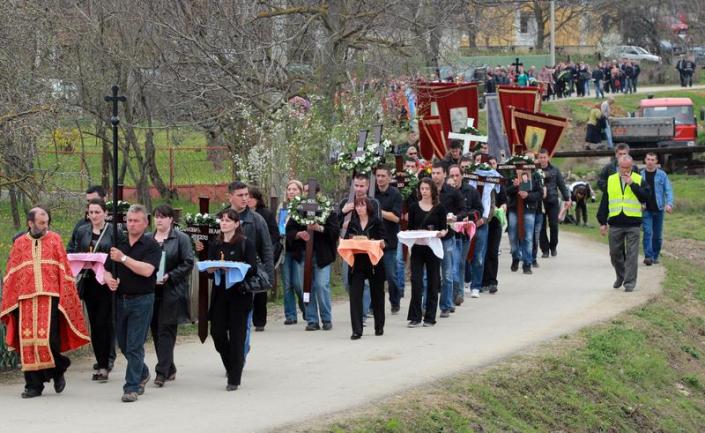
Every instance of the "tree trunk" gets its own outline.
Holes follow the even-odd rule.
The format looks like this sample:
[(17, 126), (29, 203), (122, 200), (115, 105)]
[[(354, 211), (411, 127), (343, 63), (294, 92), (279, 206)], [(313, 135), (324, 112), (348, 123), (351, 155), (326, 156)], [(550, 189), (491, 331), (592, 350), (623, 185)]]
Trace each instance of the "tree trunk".
[(544, 21), (545, 12), (542, 6), (540, 1), (534, 0), (532, 6), (536, 23), (536, 35), (535, 50), (541, 50), (544, 48), (544, 44), (546, 36), (546, 32), (544, 27), (545, 23)]
[[(148, 129), (146, 133), (145, 142), (145, 159), (146, 165), (145, 169), (150, 179), (162, 198), (174, 199), (178, 198), (176, 191), (171, 191), (164, 182), (159, 173), (156, 161), (156, 151), (153, 139), (154, 135), (152, 129), (153, 122), (151, 109), (144, 94), (144, 87), (140, 85), (140, 102), (145, 111)], [(142, 81), (139, 75), (138, 80)]]

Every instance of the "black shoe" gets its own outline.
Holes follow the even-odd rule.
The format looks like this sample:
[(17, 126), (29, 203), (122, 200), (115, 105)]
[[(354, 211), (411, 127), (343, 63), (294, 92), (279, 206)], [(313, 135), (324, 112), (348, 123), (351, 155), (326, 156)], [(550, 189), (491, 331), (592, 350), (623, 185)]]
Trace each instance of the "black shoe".
[(512, 263), (510, 268), (512, 272), (514, 272), (518, 271), (519, 261), (517, 260), (512, 260)]
[(538, 261), (534, 260), (532, 263), (532, 267), (537, 268), (539, 268), (540, 267)]
[(394, 315), (398, 314), (400, 310), (400, 306), (392, 306), (391, 309), (391, 314)]
[(357, 340), (361, 338), (361, 334), (353, 333), (350, 338), (352, 340)]
[(376, 329), (375, 331), (375, 335), (378, 336), (382, 336), (384, 333), (383, 329)]
[(541, 258), (547, 258), (549, 257), (549, 253), (547, 252), (542, 252)]
[(141, 380), (137, 393), (139, 395), (143, 395), (144, 393), (146, 384), (148, 383), (151, 377), (151, 375), (149, 372), (146, 377)]
[(238, 389), (238, 385), (232, 384), (228, 384), (226, 387), (226, 391), (234, 391)]
[(623, 280), (621, 279), (617, 279), (613, 285), (614, 290), (615, 289), (619, 289), (622, 285), (623, 284)]
[(655, 262), (650, 258), (645, 258), (643, 262), (646, 266), (650, 266)]
[(21, 394), (21, 398), (25, 399), (29, 398), (40, 397), (42, 393), (43, 392), (33, 388), (25, 388), (25, 389)]
[(307, 331), (313, 331), (320, 330), (320, 326), (318, 323), (312, 324), (314, 323), (308, 323), (305, 329)]
[(97, 362), (93, 364), (93, 370), (99, 370), (100, 368), (98, 363)]
[(635, 288), (635, 285), (633, 284), (625, 284), (624, 286), (625, 292), (633, 292)]
[(297, 320), (295, 319), (287, 319), (284, 321), (284, 325), (292, 325), (297, 324)]
[(109, 379), (107, 372), (107, 370), (102, 370), (106, 372), (102, 373), (99, 369), (99, 372), (92, 375), (92, 379), (93, 381), (97, 381), (103, 383), (108, 381)]
[(108, 367), (108, 371), (109, 373), (113, 370), (114, 366), (114, 359), (110, 359), (109, 362)]
[(454, 305), (457, 306), (461, 306), (464, 301), (464, 299), (462, 297), (458, 296), (454, 298)]
[(331, 322), (323, 322), (322, 330), (327, 331), (332, 330), (333, 327)]
[(522, 268), (524, 274), (532, 274), (531, 266), (523, 265)]
[(56, 393), (60, 393), (64, 390), (66, 385), (66, 381), (63, 372), (61, 375), (55, 378), (54, 379), (54, 388)]
[(557, 249), (552, 249), (550, 253), (552, 257), (558, 256), (557, 255)]
[(496, 294), (498, 290), (498, 286), (496, 285), (491, 285), (489, 288), (489, 293), (492, 294)]
[(158, 387), (163, 387), (166, 380), (166, 379), (163, 375), (159, 374), (157, 374), (155, 380), (154, 379), (154, 384)]
[(451, 315), (450, 314), (449, 310), (442, 310), (440, 314), (440, 318), (447, 318)]
[(456, 310), (455, 307), (451, 307), (449, 310), (450, 313), (455, 313)]
[(653, 259), (653, 264), (658, 264), (660, 263), (658, 259)]
[(265, 329), (265, 327), (263, 326), (256, 326), (255, 329), (256, 332), (263, 332)]

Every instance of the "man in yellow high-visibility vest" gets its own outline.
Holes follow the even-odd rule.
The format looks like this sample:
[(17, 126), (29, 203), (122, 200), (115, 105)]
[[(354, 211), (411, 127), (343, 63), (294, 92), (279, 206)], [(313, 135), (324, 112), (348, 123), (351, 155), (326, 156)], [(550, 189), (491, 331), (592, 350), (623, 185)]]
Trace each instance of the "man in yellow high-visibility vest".
[(607, 181), (606, 190), (603, 194), (597, 215), (597, 219), (600, 224), (600, 231), (602, 235), (607, 234), (609, 228), (609, 245), (611, 261), (616, 273), (617, 278), (613, 286), (616, 290), (624, 285), (625, 291), (629, 292), (633, 291), (636, 285), (640, 239), (640, 227), (642, 223), (642, 204), (648, 200), (648, 191), (639, 174), (632, 172), (633, 162), (631, 156), (627, 155), (619, 159), (617, 172), (609, 176)]

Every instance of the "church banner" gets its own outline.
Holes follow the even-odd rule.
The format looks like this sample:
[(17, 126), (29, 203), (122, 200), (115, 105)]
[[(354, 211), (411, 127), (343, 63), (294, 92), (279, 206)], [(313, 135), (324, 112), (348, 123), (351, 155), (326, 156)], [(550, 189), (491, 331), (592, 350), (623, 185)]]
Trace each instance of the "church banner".
[(569, 124), (569, 119), (542, 113), (533, 113), (529, 111), (512, 107), (511, 112), (511, 126), (519, 143), (512, 145), (512, 154), (517, 155), (522, 153), (527, 149), (536, 153), (542, 148), (547, 148), (551, 157), (555, 153), (560, 139), (565, 129)]
[(439, 116), (426, 116), (419, 121), (419, 130), (420, 148), (419, 150), (423, 158), (428, 161), (432, 160), (434, 156), (440, 159), (444, 157), (446, 152), (446, 145), (445, 136), (442, 131), (442, 123)]
[(527, 87), (508, 85), (499, 85), (497, 91), (500, 105), (502, 112), (502, 117), (504, 128), (510, 148), (516, 144), (520, 143), (519, 138), (512, 129), (511, 116), (511, 107), (513, 107), (524, 110), (528, 112), (535, 113), (540, 111), (541, 96), (541, 89), (537, 87)]

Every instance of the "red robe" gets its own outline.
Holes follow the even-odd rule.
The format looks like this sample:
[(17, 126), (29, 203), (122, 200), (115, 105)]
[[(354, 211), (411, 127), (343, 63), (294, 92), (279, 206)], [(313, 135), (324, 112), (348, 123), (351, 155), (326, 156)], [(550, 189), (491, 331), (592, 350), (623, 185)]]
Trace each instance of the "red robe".
[(0, 320), (7, 326), (6, 343), (11, 350), (19, 351), (23, 371), (34, 371), (55, 367), (55, 361), (50, 349), (49, 336), (52, 298), (56, 296), (59, 300), (59, 315), (60, 351), (64, 352), (78, 348), (90, 342), (80, 301), (61, 238), (58, 234), (50, 231), (37, 241), (27, 233), (16, 240), (11, 250), (3, 283), (2, 300), (0, 308)]

